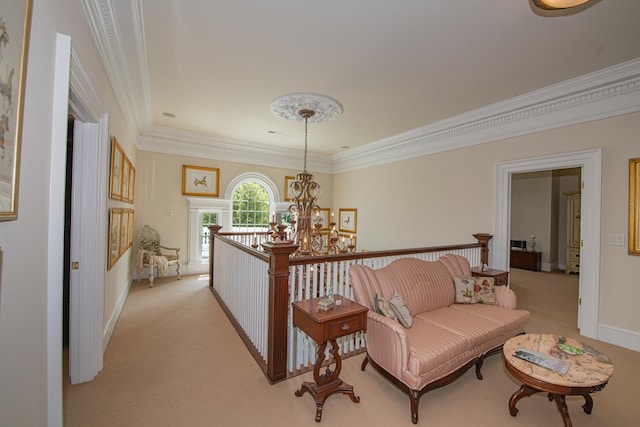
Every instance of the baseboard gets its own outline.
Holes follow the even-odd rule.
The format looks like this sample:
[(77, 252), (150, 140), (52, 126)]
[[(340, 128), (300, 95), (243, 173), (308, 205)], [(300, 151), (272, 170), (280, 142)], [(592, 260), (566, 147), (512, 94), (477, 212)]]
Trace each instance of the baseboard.
[(635, 351), (640, 352), (640, 333), (626, 329), (604, 324), (598, 324), (598, 340), (622, 347)]
[(103, 338), (103, 353), (106, 352), (107, 347), (112, 335), (113, 331), (118, 320), (124, 305), (132, 284), (132, 278), (130, 278), (127, 285), (122, 293), (119, 298), (118, 302), (115, 307), (111, 315), (107, 324), (104, 329)]

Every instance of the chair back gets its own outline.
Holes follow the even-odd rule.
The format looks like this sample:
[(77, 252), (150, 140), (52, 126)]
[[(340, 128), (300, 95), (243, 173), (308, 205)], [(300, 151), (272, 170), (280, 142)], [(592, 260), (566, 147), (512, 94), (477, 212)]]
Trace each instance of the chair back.
[(160, 250), (160, 237), (157, 231), (146, 224), (137, 234), (136, 242), (138, 249), (146, 250), (155, 254), (156, 255), (161, 255)]

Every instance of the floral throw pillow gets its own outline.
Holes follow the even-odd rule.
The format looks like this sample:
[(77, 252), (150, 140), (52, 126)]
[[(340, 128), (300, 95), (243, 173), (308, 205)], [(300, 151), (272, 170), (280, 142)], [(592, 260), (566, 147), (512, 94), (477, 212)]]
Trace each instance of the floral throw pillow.
[(476, 283), (474, 289), (474, 297), (476, 302), (479, 303), (496, 305), (497, 303), (494, 286), (494, 279), (491, 277), (475, 277)]
[(455, 302), (458, 303), (468, 304), (472, 304), (476, 303), (475, 294), (476, 279), (471, 277), (466, 277), (454, 277), (455, 289)]
[(385, 300), (380, 294), (376, 294), (375, 306), (376, 310), (379, 314), (383, 315), (388, 318), (395, 320), (398, 320), (395, 314), (388, 301)]
[(398, 321), (403, 327), (408, 328), (412, 327), (412, 316), (410, 311), (400, 294), (395, 290), (389, 303), (393, 311), (396, 316)]

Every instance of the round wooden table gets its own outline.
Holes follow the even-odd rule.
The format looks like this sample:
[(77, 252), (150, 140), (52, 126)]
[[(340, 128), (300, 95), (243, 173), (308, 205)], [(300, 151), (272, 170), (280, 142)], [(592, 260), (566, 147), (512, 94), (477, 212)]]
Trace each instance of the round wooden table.
[[(613, 373), (613, 364), (605, 355), (590, 345), (583, 343), (571, 338), (548, 334), (523, 334), (508, 340), (503, 347), (506, 370), (523, 383), (522, 387), (512, 395), (509, 401), (509, 408), (511, 416), (516, 416), (518, 412), (516, 405), (521, 398), (540, 392), (547, 392), (549, 400), (555, 401), (564, 421), (566, 427), (572, 426), (565, 399), (569, 395), (579, 395), (584, 397), (585, 403), (582, 407), (586, 414), (590, 414), (593, 407), (593, 401), (590, 394), (603, 389)], [(520, 349), (527, 349), (572, 362), (570, 368), (564, 375), (514, 356), (515, 352)], [(582, 349), (582, 354), (569, 354), (560, 349), (557, 344), (566, 344)]]

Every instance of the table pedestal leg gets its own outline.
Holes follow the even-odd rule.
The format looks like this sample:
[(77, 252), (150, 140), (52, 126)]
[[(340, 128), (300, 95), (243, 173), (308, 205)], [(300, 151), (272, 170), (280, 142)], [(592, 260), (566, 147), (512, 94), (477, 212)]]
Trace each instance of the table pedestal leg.
[(319, 373), (325, 359), (325, 353), (326, 343), (318, 348), (317, 361), (314, 370), (314, 378), (315, 382), (304, 382), (299, 390), (295, 391), (295, 396), (301, 397), (305, 392), (309, 392), (316, 402), (316, 411), (315, 422), (321, 421), (323, 407), (325, 400), (330, 396), (337, 393), (341, 393), (348, 396), (355, 403), (359, 403), (360, 399), (354, 392), (352, 386), (339, 379), (339, 375), (341, 370), (341, 359), (338, 350), (337, 342), (333, 340), (330, 352), (335, 360), (336, 366), (335, 370), (331, 371), (328, 364), (324, 374)]
[(538, 390), (526, 385), (522, 385), (520, 389), (512, 395), (509, 401), (509, 409), (511, 416), (516, 416), (518, 412), (516, 405), (519, 400), (524, 397), (527, 397), (539, 392)]

